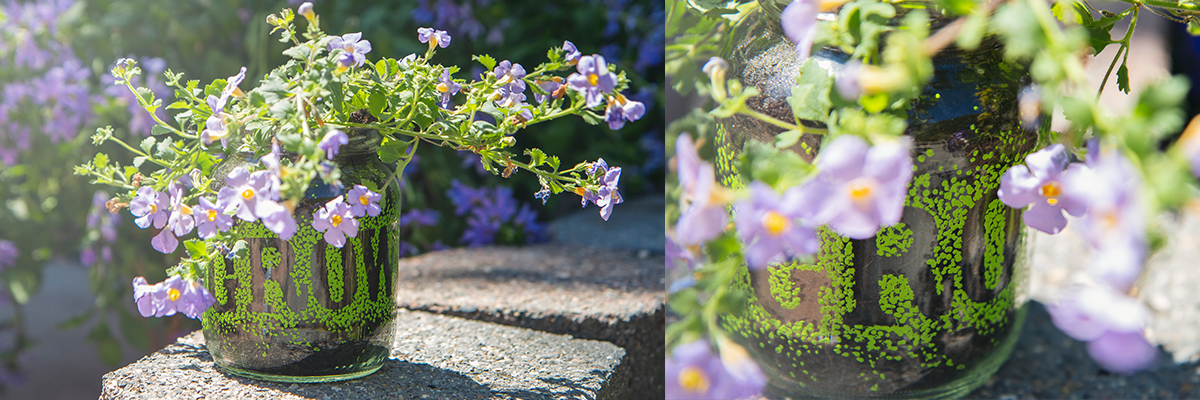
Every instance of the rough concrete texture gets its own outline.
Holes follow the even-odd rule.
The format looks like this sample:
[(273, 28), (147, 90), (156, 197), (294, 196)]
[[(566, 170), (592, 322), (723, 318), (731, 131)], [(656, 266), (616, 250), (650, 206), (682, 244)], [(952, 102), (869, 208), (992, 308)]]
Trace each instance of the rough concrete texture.
[(555, 245), (540, 245), (521, 248), (497, 247), (441, 251), (402, 260), (399, 269), (398, 305), (408, 309), (434, 312), (554, 333), (568, 334), (578, 338), (609, 341), (624, 348), (628, 353), (634, 376), (630, 389), (636, 393), (662, 393), (664, 339), (664, 259), (661, 253)]
[(320, 384), (296, 384), (265, 382), (230, 375), (217, 370), (205, 346), (202, 332), (194, 332), (175, 343), (135, 363), (105, 375), (102, 379), (101, 400), (150, 399), (287, 399), (621, 399), (638, 397), (627, 392), (630, 367), (622, 363), (625, 351), (610, 343), (586, 340), (446, 316), (400, 310), (396, 319), (397, 337), (391, 358), (377, 373), (357, 380)]

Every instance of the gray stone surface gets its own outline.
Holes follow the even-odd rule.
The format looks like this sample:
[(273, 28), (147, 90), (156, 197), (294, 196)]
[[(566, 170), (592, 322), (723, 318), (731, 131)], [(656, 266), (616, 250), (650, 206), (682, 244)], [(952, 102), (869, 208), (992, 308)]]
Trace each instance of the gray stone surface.
[(1103, 371), (1087, 354), (1086, 344), (1069, 338), (1055, 328), (1041, 303), (1031, 302), (1027, 320), (1012, 356), (995, 376), (986, 384), (966, 397), (972, 399), (1191, 399), (1200, 398), (1200, 377), (1197, 373), (1200, 363), (1175, 364), (1167, 352), (1160, 351), (1158, 363), (1148, 370), (1129, 375), (1114, 374)]
[(379, 372), (357, 380), (322, 384), (296, 384), (265, 382), (229, 375), (216, 369), (200, 332), (192, 333), (173, 344), (135, 363), (105, 375), (102, 379), (101, 399), (349, 399), (621, 399), (635, 397), (626, 391), (631, 368), (622, 362), (625, 351), (610, 343), (581, 339), (433, 314), (400, 310), (397, 317), (397, 337), (391, 358)]
[(568, 334), (578, 338), (609, 341), (627, 350), (634, 377), (630, 390), (639, 393), (662, 393), (664, 339), (664, 259), (662, 254), (626, 250), (554, 245), (539, 245), (520, 248), (497, 247), (441, 251), (402, 260), (399, 267), (397, 297), (399, 306), (410, 309), (433, 312), (555, 333)]
[(628, 199), (623, 203), (615, 206), (613, 212), (608, 221), (604, 221), (599, 215), (599, 209), (592, 205), (579, 211), (557, 219), (549, 223), (549, 229), (554, 242), (566, 245), (577, 245), (638, 250), (648, 250), (658, 253), (663, 253), (665, 232), (664, 221), (665, 198), (662, 193), (643, 196), (635, 199)]

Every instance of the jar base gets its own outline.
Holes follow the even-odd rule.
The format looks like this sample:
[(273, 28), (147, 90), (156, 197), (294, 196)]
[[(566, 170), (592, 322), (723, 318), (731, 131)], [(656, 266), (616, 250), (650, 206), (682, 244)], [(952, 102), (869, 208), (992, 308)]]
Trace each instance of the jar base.
[[(972, 367), (961, 377), (938, 387), (929, 389), (913, 391), (901, 391), (875, 396), (861, 397), (868, 399), (958, 399), (967, 395), (988, 381), (1008, 359), (1015, 347), (1017, 341), (1021, 334), (1026, 318), (1028, 304), (1024, 304), (1016, 311), (1010, 333), (991, 354)], [(817, 393), (802, 388), (797, 392), (792, 392), (769, 383), (763, 394), (765, 398), (772, 400), (811, 399), (847, 399), (847, 392), (839, 392)]]
[(289, 383), (323, 383), (343, 381), (361, 378), (371, 375), (381, 369), (382, 365), (378, 365), (371, 368), (344, 374), (331, 375), (311, 376), (282, 375), (272, 374), (248, 370), (217, 364), (216, 366), (222, 371), (239, 376), (258, 380), (267, 381)]

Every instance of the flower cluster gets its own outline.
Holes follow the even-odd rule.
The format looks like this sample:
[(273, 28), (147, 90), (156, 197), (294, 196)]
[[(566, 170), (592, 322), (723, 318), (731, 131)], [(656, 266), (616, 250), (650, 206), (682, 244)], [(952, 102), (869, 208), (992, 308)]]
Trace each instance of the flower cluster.
[(1048, 308), (1057, 327), (1075, 339), (1088, 342), (1088, 349), (1094, 360), (1106, 369), (1117, 372), (1132, 372), (1149, 366), (1155, 359), (1156, 350), (1146, 340), (1142, 333), (1148, 322), (1148, 310), (1139, 302), (1125, 295), (1133, 286), (1141, 272), (1141, 265), (1147, 253), (1144, 207), (1141, 197), (1142, 183), (1136, 170), (1120, 152), (1112, 148), (1102, 148), (1097, 140), (1089, 143), (1085, 163), (1069, 163), (1065, 148), (1059, 143), (1028, 155), (1025, 166), (1015, 166), (1002, 175), (999, 196), (1004, 203), (1015, 208), (1029, 207), (1024, 213), (1024, 221), (1028, 226), (1050, 234), (1057, 234), (1068, 225), (1063, 212), (1079, 218), (1079, 231), (1094, 249), (1085, 269), (1095, 286), (1073, 287), (1060, 294), (1060, 301)]
[(374, 192), (362, 185), (356, 185), (344, 196), (338, 196), (314, 212), (312, 226), (319, 232), (324, 232), (324, 238), (326, 242), (339, 248), (343, 247), (347, 237), (356, 237), (359, 225), (357, 218), (378, 216), (382, 209), (379, 203), (383, 196)]
[(0, 271), (9, 267), (15, 265), (16, 260), (19, 256), (19, 250), (13, 242), (6, 240), (0, 240)]
[(528, 204), (519, 204), (512, 194), (512, 188), (500, 186), (492, 188), (471, 188), (455, 180), (446, 194), (455, 208), (456, 216), (467, 216), (467, 227), (460, 240), (463, 245), (470, 247), (477, 247), (497, 243), (535, 243), (547, 240), (547, 231), (537, 220), (537, 215)]
[(215, 299), (200, 281), (187, 281), (177, 276), (173, 276), (153, 285), (149, 285), (144, 277), (135, 277), (133, 283), (135, 300), (139, 313), (144, 317), (161, 317), (174, 315), (178, 312), (183, 314), (190, 318), (197, 319), (207, 309), (215, 303)]

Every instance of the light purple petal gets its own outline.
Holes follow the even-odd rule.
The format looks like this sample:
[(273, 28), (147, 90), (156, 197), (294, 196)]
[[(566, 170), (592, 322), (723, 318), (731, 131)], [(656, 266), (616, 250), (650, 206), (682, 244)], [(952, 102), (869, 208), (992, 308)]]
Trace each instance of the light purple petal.
[(863, 175), (863, 167), (868, 149), (868, 144), (859, 137), (848, 135), (838, 137), (825, 147), (821, 149), (816, 164), (819, 169), (826, 172), (836, 179), (847, 181)]
[(1109, 331), (1100, 337), (1088, 343), (1087, 349), (1089, 354), (1095, 362), (1108, 371), (1120, 373), (1131, 373), (1148, 368), (1153, 365), (1157, 357), (1157, 348), (1149, 343), (1140, 332), (1117, 332)]
[(1063, 215), (1060, 207), (1050, 205), (1043, 202), (1037, 202), (1028, 210), (1024, 211), (1023, 215), (1023, 219), (1026, 225), (1043, 232), (1050, 234), (1057, 234), (1066, 226), (1067, 220)]

